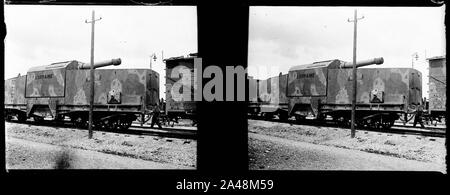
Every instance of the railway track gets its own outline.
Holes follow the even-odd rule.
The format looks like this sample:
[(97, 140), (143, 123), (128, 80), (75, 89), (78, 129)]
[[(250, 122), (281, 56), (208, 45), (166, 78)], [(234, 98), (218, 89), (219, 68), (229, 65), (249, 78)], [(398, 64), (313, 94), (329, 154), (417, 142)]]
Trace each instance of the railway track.
[[(421, 128), (419, 129), (434, 130), (441, 130), (445, 131), (446, 127), (442, 127), (430, 126), (425, 126), (425, 128)], [(417, 128), (409, 125), (408, 125), (394, 124), (393, 127), (397, 127), (410, 128), (415, 128), (413, 129)], [(419, 124), (418, 126), (420, 126)]]
[[(433, 127), (417, 128), (411, 126), (397, 125), (397, 124), (389, 129), (381, 129), (361, 128), (357, 128), (357, 130), (364, 131), (370, 131), (384, 133), (400, 134), (411, 135), (417, 135), (431, 137), (446, 137), (446, 128)], [(334, 121), (324, 121), (310, 120), (306, 120), (299, 122), (295, 120), (291, 120), (283, 121), (274, 118), (272, 119), (264, 119), (260, 117), (250, 117), (249, 115), (249, 119), (266, 121), (282, 123), (294, 125), (307, 125), (311, 126), (330, 127), (334, 127), (345, 128), (350, 129), (350, 127), (346, 127), (341, 125)]]
[(409, 126), (399, 125), (394, 125), (391, 129), (387, 130), (388, 132), (393, 131), (395, 131), (400, 134), (408, 134), (421, 135), (431, 137), (446, 137), (446, 128), (429, 127), (421, 128), (417, 128)]
[(128, 130), (124, 130), (127, 132), (131, 131), (132, 132), (138, 134), (146, 135), (159, 136), (177, 138), (189, 139), (193, 139), (196, 140), (197, 138), (197, 130), (193, 129), (180, 128), (168, 127), (163, 127), (162, 129), (154, 128), (147, 126), (132, 125)]
[[(161, 129), (155, 128), (151, 128), (145, 125), (142, 127), (133, 123), (129, 129), (125, 130), (118, 130), (112, 131), (100, 129), (101, 130), (95, 129), (93, 131), (115, 133), (132, 135), (155, 136), (171, 138), (186, 139), (197, 140), (197, 131), (194, 129), (180, 128), (168, 127), (164, 127)], [(58, 122), (46, 120), (39, 122), (32, 121), (28, 120), (24, 122), (19, 122), (15, 120), (12, 120), (7, 122), (37, 126), (43, 126), (59, 128), (67, 128), (80, 129), (73, 126), (72, 122), (66, 121)], [(87, 129), (82, 129), (85, 130)]]

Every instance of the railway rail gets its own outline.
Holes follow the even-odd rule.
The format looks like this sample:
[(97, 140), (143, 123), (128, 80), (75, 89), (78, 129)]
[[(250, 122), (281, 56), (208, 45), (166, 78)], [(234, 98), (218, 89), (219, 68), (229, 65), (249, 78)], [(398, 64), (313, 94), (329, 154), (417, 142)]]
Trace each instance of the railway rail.
[[(384, 133), (400, 134), (411, 135), (417, 135), (429, 137), (446, 137), (446, 128), (432, 127), (418, 128), (406, 125), (406, 126), (397, 124), (389, 129), (381, 129), (361, 128), (357, 128), (357, 130), (366, 131), (370, 131)], [(302, 125), (318, 126), (323, 127), (332, 127), (349, 128), (351, 127), (346, 127), (334, 121), (325, 121), (309, 120), (305, 120), (300, 122), (295, 120), (281, 120), (273, 118), (274, 119), (265, 119), (261, 117), (250, 117), (249, 115), (249, 119), (266, 121), (282, 123)]]
[[(104, 129), (95, 129), (94, 131), (100, 132), (104, 132), (124, 134), (132, 135), (153, 136), (157, 136), (171, 138), (186, 139), (197, 140), (197, 131), (188, 129), (169, 127), (163, 127), (162, 129), (152, 128), (148, 126), (144, 126), (136, 125), (132, 124), (130, 128), (126, 130), (113, 130), (115, 131)], [(76, 127), (73, 123), (69, 121), (62, 121), (58, 122), (52, 121), (45, 121), (47, 120), (37, 122), (28, 120), (24, 122), (20, 122), (16, 120), (7, 121), (7, 122), (24, 124), (36, 126), (44, 126), (58, 128), (68, 128), (81, 129)]]

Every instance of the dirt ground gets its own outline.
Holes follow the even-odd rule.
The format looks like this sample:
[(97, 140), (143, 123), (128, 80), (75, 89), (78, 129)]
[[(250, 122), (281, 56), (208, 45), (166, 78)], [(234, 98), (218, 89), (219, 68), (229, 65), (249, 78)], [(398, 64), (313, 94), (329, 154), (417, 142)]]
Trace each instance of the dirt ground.
[(84, 130), (67, 128), (59, 128), (40, 126), (33, 126), (24, 124), (10, 123), (5, 123), (6, 135), (6, 141), (9, 138), (14, 138), (58, 146), (71, 149), (80, 149), (125, 157), (175, 165), (179, 165), (185, 167), (196, 168), (197, 143), (196, 140), (186, 139), (167, 138), (163, 137), (120, 134), (107, 132), (94, 132), (94, 139), (87, 139), (88, 131)]
[(425, 162), (431, 162), (445, 165), (446, 150), (445, 143), (445, 138), (428, 137), (413, 135), (405, 135), (381, 133), (366, 131), (357, 131), (355, 139), (350, 138), (350, 130), (346, 129), (331, 127), (318, 127), (303, 125), (293, 125), (282, 123), (254, 120), (249, 120), (249, 132), (252, 133), (267, 135), (291, 140), (341, 148), (350, 149), (400, 158)]
[(192, 167), (188, 167), (180, 165), (176, 165), (167, 163), (162, 163), (116, 155), (93, 151), (41, 143), (32, 141), (8, 137), (6, 145), (6, 152), (7, 170), (18, 169), (195, 169)]
[(249, 170), (312, 170), (367, 171), (430, 171), (446, 173), (446, 166), (441, 164), (429, 162), (424, 162), (366, 152), (349, 149), (339, 148), (331, 146), (327, 146), (292, 140), (261, 134), (249, 133)]

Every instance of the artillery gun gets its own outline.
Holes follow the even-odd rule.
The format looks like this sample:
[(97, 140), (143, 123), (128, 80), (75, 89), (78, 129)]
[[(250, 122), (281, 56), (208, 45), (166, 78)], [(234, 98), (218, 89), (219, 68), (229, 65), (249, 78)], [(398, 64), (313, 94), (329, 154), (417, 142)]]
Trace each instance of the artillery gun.
[[(389, 128), (400, 117), (402, 113), (406, 113), (413, 107), (420, 104), (422, 95), (421, 88), (421, 73), (415, 69), (407, 68), (367, 68), (357, 69), (357, 74), (355, 79), (352, 74), (353, 63), (337, 60), (329, 60), (303, 65), (295, 66), (290, 69), (288, 74), (287, 93), (289, 103), (288, 110), (289, 116), (295, 116), (299, 121), (311, 115), (319, 119), (329, 116), (349, 125), (353, 88), (353, 79), (357, 80), (356, 102), (357, 122), (360, 126), (369, 126), (379, 128)], [(384, 62), (384, 58), (374, 58), (357, 62), (355, 67), (363, 67), (371, 65), (378, 65)]]
[[(19, 120), (23, 121), (30, 117), (34, 117), (34, 120), (40, 121), (49, 115), (56, 120), (62, 120), (67, 116), (78, 126), (83, 127), (87, 126), (90, 97), (90, 78), (89, 74), (90, 64), (73, 60), (55, 63), (49, 65), (33, 67), (28, 70), (27, 75), (6, 80), (5, 83), (5, 117), (16, 115)], [(95, 73), (94, 102), (94, 123), (96, 128), (119, 129), (127, 129), (140, 113), (142, 115), (149, 113), (157, 103), (159, 99), (159, 74), (153, 70), (147, 69), (98, 69), (107, 66), (116, 66), (121, 64), (121, 58), (98, 62), (93, 64), (93, 68), (97, 69)]]
[[(381, 56), (380, 58), (376, 58), (360, 61), (356, 62), (356, 68), (357, 68), (370, 65), (379, 65), (384, 63), (384, 60)], [(341, 64), (340, 68), (353, 68), (353, 63), (351, 62), (345, 62)]]
[[(121, 59), (119, 58), (115, 59), (114, 59), (103, 61), (98, 62), (94, 63), (94, 69), (107, 66), (111, 66), (112, 65), (117, 66), (121, 64)], [(90, 63), (82, 63), (77, 67), (80, 69), (90, 69)]]

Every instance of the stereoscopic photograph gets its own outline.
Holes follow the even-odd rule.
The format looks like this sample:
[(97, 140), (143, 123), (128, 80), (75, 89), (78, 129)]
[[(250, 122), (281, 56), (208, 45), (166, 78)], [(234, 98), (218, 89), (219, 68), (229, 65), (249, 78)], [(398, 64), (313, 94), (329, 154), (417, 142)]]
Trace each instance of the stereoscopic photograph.
[(177, 66), (192, 67), (197, 55), (197, 13), (195, 6), (121, 6), (29, 5), (4, 5), (6, 30), (5, 45), (4, 83), (5, 89), (4, 102), (6, 170), (17, 169), (197, 169), (197, 131), (196, 108), (194, 103), (177, 98), (178, 92), (171, 88), (179, 83), (180, 76), (171, 72)]
[(250, 170), (282, 170), (421, 171), (432, 171), (446, 173), (446, 147), (445, 143), (446, 123), (446, 93), (445, 6), (439, 7), (258, 7), (250, 7), (249, 23), (248, 64), (249, 86), (252, 91), (248, 108), (248, 158)]

